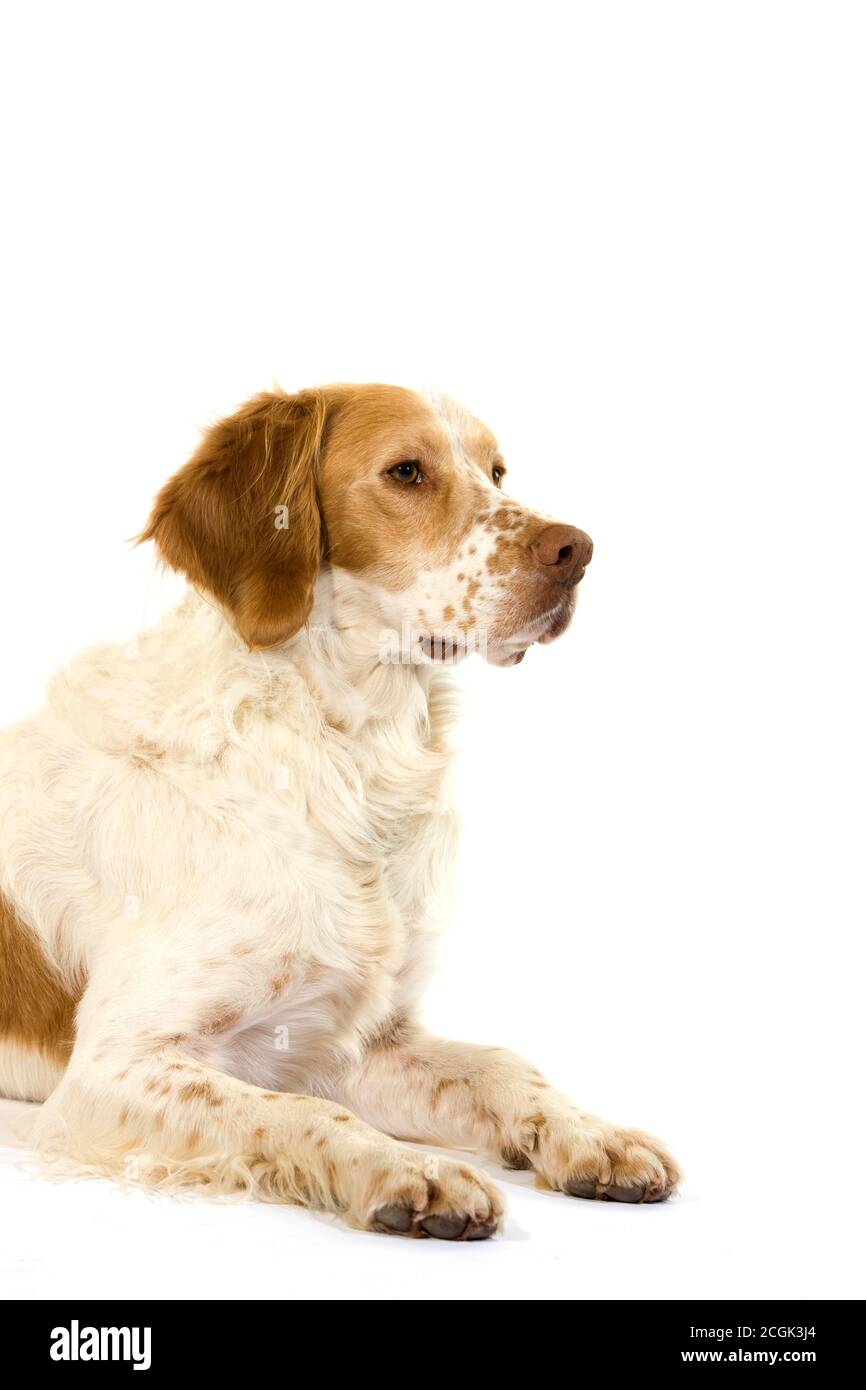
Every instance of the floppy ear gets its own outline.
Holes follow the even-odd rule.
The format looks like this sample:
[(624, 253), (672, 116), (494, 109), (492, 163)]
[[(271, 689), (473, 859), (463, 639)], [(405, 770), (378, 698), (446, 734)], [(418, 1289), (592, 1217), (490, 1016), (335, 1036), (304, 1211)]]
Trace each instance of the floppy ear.
[(193, 457), (161, 490), (140, 541), (153, 539), (164, 562), (187, 575), (192, 584), (211, 592), (231, 613), (240, 634), (250, 648), (266, 647), (287, 639), (303, 625), (311, 610), (322, 545), (322, 532), (317, 493), (317, 468), (327, 413), (323, 393), (307, 390), (292, 397), (280, 392), (261, 394), (209, 430)]

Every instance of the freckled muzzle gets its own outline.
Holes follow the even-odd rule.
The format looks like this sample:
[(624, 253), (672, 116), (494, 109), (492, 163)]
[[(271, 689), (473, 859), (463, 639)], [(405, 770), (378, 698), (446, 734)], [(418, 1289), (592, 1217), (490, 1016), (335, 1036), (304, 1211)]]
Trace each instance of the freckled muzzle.
[(510, 592), (507, 619), (502, 624), (495, 644), (501, 657), (501, 664), (515, 664), (522, 659), (527, 647), (535, 643), (547, 644), (566, 631), (574, 612), (577, 586), (584, 576), (593, 554), (593, 544), (590, 537), (580, 529), (560, 523), (540, 523), (537, 518), (530, 518), (502, 534), (499, 555), (509, 561), (508, 585)]

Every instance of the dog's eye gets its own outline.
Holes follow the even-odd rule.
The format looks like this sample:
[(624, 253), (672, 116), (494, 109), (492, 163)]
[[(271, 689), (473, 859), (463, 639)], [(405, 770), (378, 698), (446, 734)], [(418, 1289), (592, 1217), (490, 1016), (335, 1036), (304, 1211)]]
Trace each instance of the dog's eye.
[(416, 484), (421, 482), (422, 478), (420, 466), (417, 461), (406, 461), (395, 466), (389, 470), (391, 476), (400, 483)]
[(500, 487), (504, 472), (502, 468), (498, 466), (494, 466), (492, 470), (492, 480), (497, 487)]

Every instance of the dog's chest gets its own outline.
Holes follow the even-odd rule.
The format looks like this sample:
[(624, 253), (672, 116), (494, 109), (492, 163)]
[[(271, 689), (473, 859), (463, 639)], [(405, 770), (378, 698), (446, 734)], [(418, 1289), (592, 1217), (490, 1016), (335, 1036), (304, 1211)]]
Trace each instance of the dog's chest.
[[(262, 975), (258, 997), (233, 1036), (209, 1041), (205, 1058), (254, 1083), (283, 1090), (323, 1083), (344, 1056), (355, 1054), (395, 1011), (411, 1006), (425, 981), (447, 894), (454, 844), (454, 819), (444, 799), (444, 766), (410, 748), (384, 747), (381, 740), (335, 738), (331, 749), (327, 734), (317, 747), (318, 765), (302, 811), (297, 784), (273, 788), (270, 815), (286, 852), (256, 865), (256, 877), (270, 884), (273, 932), (256, 957)], [(250, 956), (243, 956), (244, 969), (256, 969)]]
[(234, 1043), (244, 1074), (264, 1084), (292, 1085), (297, 1079), (326, 1070), (332, 1052), (353, 1048), (397, 1010), (412, 1004), (427, 976), (432, 947), (447, 908), (455, 844), (455, 821), (447, 793), (448, 756), (409, 726), (393, 721), (370, 724), (352, 735), (334, 726), (319, 730), (317, 739), (298, 742), (275, 731), (257, 741), (258, 796), (253, 799), (254, 829), (263, 813), (272, 834), (247, 837), (259, 857), (252, 874), (268, 889), (284, 952), (283, 965), (269, 969), (282, 985)]
[(339, 856), (359, 871), (362, 880), (387, 899), (407, 958), (440, 921), (447, 899), (455, 848), (455, 819), (448, 790), (448, 755), (434, 748), (416, 732), (396, 722), (371, 725), (350, 738), (339, 734), (323, 742), (322, 757), (327, 769), (321, 783), (332, 788), (312, 810), (312, 818)]

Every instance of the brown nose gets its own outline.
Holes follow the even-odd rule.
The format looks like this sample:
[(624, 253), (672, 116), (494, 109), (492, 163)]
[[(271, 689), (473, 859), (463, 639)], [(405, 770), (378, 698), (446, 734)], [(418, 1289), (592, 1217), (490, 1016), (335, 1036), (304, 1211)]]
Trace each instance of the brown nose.
[(531, 549), (538, 563), (556, 579), (561, 582), (567, 582), (576, 572), (578, 580), (593, 555), (593, 542), (586, 533), (576, 528), (561, 524), (555, 524), (546, 527), (531, 544)]

